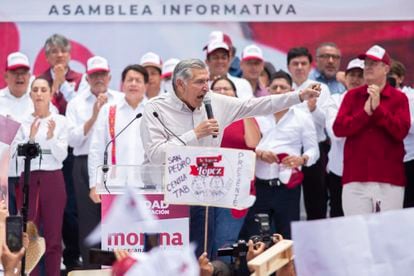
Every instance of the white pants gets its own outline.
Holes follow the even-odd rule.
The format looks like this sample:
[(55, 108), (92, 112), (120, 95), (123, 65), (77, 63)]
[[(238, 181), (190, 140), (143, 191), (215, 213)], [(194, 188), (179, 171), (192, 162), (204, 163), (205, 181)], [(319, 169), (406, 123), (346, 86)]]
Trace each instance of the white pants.
[(404, 191), (404, 187), (397, 186), (385, 183), (375, 182), (352, 182), (343, 186), (342, 197), (342, 203), (345, 216), (364, 214), (374, 213), (379, 205), (381, 211), (400, 209), (403, 207)]

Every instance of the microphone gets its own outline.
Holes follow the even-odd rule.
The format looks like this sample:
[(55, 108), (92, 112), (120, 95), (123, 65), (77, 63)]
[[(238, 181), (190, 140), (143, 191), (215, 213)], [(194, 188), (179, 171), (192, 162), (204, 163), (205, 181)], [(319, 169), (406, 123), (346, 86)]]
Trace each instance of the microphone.
[[(204, 103), (208, 119), (214, 119), (214, 117), (211, 105), (211, 99), (208, 97), (204, 97), (203, 103)], [(217, 138), (217, 135), (212, 135), (213, 138)]]
[(109, 145), (113, 143), (118, 136), (124, 131), (137, 119), (141, 118), (143, 114), (139, 113), (123, 128), (123, 129), (118, 132), (114, 138), (109, 141), (106, 145), (104, 153), (104, 163), (102, 167), (102, 171), (105, 173), (107, 173), (109, 169), (108, 164), (108, 151)]
[(163, 123), (159, 117), (158, 113), (155, 111), (154, 110), (153, 115), (161, 124), (167, 133), (168, 134), (173, 136), (177, 139), (185, 146), (186, 146), (186, 143), (173, 132)]

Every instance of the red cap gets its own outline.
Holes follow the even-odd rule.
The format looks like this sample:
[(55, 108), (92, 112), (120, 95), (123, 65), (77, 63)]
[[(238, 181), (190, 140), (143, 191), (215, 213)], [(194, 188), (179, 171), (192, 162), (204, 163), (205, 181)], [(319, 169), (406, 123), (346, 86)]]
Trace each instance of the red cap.
[(218, 41), (227, 44), (229, 50), (230, 49), (234, 46), (230, 37), (230, 36), (226, 34), (221, 31), (214, 31), (210, 33), (209, 38), (207, 45), (203, 47), (203, 50), (207, 50), (209, 44), (210, 44), (215, 41)]
[(6, 70), (15, 70), (19, 68), (23, 68), (30, 69), (30, 64), (27, 56), (20, 52), (15, 52), (8, 55), (7, 60)]
[(87, 62), (87, 75), (92, 74), (96, 72), (110, 72), (108, 62), (105, 58), (99, 56), (95, 56), (90, 58), (89, 58)]
[(358, 55), (359, 60), (360, 59), (366, 60), (364, 59), (369, 58), (376, 61), (381, 61), (388, 65), (390, 65), (391, 61), (390, 57), (384, 48), (381, 47), (377, 45), (373, 45), (366, 53)]

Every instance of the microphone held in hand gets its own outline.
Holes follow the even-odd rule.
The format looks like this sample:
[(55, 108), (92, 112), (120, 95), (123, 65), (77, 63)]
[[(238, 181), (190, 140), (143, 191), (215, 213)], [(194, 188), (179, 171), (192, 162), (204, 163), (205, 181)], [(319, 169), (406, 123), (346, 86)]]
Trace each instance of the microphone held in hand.
[[(214, 117), (211, 104), (211, 100), (210, 98), (206, 96), (203, 101), (203, 102), (205, 106), (206, 111), (208, 119), (214, 119)], [(217, 138), (217, 135), (213, 135), (213, 138)]]
[(163, 123), (159, 117), (158, 113), (155, 111), (154, 110), (153, 115), (160, 123), (163, 127), (164, 129), (167, 133), (168, 134), (173, 136), (178, 140), (185, 146), (186, 146), (186, 143), (177, 135), (173, 132)]

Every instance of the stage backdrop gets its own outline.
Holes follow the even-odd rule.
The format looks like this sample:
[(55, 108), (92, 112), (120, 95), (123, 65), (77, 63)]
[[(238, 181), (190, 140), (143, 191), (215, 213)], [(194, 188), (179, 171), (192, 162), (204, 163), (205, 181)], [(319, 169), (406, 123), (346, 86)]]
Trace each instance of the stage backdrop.
[[(385, 47), (393, 58), (403, 61), (407, 67), (409, 85), (414, 79), (414, 58), (414, 0), (376, 0), (360, 1), (355, 0), (336, 2), (326, 0), (312, 1), (293, 0), (289, 1), (241, 0), (202, 1), (198, 0), (184, 2), (179, 0), (149, 1), (105, 1), (95, 0), (73, 1), (51, 0), (42, 1), (2, 0), (0, 7), (0, 63), (4, 64), (8, 53), (15, 51), (21, 51), (27, 54), (34, 66), (33, 73), (38, 75), (48, 67), (43, 52), (44, 41), (53, 33), (60, 33), (71, 39), (73, 47), (71, 67), (84, 73), (86, 60), (93, 55), (101, 55), (109, 60), (112, 71), (112, 88), (119, 89), (120, 73), (126, 65), (137, 62), (146, 51), (153, 51), (161, 55), (163, 60), (173, 57), (181, 59), (191, 57), (205, 58), (205, 54), (202, 50), (212, 30), (221, 30), (230, 35), (239, 55), (243, 47), (254, 42), (264, 49), (265, 58), (279, 68), (286, 69), (286, 53), (289, 48), (296, 46), (307, 46), (313, 54), (318, 44), (325, 41), (336, 42), (342, 50), (343, 58), (341, 67), (344, 68), (349, 60), (376, 43)], [(0, 87), (4, 87), (4, 80), (0, 78)], [(4, 72), (4, 65), (0, 65), (0, 73)]]

